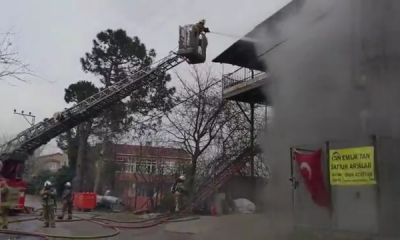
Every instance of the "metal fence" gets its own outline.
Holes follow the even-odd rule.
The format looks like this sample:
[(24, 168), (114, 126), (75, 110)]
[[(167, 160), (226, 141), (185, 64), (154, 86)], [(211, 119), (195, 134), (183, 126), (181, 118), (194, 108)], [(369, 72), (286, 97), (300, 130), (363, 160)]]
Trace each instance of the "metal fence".
[[(299, 180), (297, 188), (293, 188), (293, 214), (295, 227), (355, 232), (369, 234), (376, 234), (388, 237), (400, 237), (400, 228), (397, 226), (400, 221), (400, 140), (392, 137), (375, 136), (351, 140), (330, 141), (316, 145), (303, 145), (293, 147), (291, 151), (295, 148), (305, 151), (311, 151), (319, 149), (323, 149), (322, 165), (325, 183), (329, 193), (333, 210), (331, 214), (326, 208), (317, 206), (313, 201), (305, 185), (302, 180), (297, 164), (292, 153), (292, 178)], [(333, 149), (340, 149), (353, 148), (363, 146), (373, 146), (374, 150), (375, 174), (376, 174), (377, 184), (370, 185), (348, 186), (331, 186), (329, 182), (329, 170), (328, 166), (329, 156), (329, 151)]]
[(255, 81), (259, 81), (263, 80), (267, 78), (267, 74), (264, 72), (251, 70), (246, 68), (240, 68), (229, 74), (224, 74), (222, 80), (222, 90), (232, 87), (238, 84), (246, 82), (251, 80)]

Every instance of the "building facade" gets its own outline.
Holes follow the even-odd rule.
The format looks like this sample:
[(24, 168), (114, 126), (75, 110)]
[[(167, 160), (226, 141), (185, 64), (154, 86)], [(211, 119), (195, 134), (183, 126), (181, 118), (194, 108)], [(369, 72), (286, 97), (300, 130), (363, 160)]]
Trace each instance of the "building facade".
[(53, 172), (57, 172), (60, 168), (64, 166), (68, 166), (68, 155), (64, 153), (55, 153), (53, 154), (43, 155), (31, 160), (33, 164), (32, 167), (32, 174), (35, 175), (40, 174), (40, 172), (47, 170)]
[(118, 165), (118, 171), (116, 177), (117, 184), (122, 187), (123, 197), (123, 201), (131, 210), (145, 210), (155, 206), (160, 202), (164, 193), (168, 191), (175, 180), (177, 175), (184, 174), (191, 162), (191, 157), (184, 150), (172, 148), (151, 146), (150, 144), (144, 145), (122, 145), (118, 144), (114, 146), (115, 160)]

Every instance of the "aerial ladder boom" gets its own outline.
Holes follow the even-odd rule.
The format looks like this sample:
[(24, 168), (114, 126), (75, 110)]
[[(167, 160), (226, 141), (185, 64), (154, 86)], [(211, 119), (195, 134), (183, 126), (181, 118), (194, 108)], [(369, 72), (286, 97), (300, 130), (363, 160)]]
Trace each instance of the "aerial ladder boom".
[(61, 112), (61, 116), (58, 116), (59, 121), (54, 118), (47, 119), (18, 134), (14, 139), (1, 147), (0, 152), (2, 157), (15, 153), (30, 153), (42, 145), (50, 141), (51, 139), (89, 119), (95, 117), (105, 109), (128, 96), (135, 90), (142, 85), (149, 84), (158, 78), (163, 76), (165, 72), (183, 62), (183, 58), (172, 53), (159, 61), (158, 65), (152, 69), (145, 69), (135, 73), (126, 79), (120, 81), (83, 101), (72, 107)]
[[(184, 26), (179, 29), (180, 34), (179, 43), (179, 48), (177, 53), (172, 52), (166, 57), (153, 64), (154, 67), (150, 67), (141, 70), (133, 74), (126, 79), (120, 81), (105, 89), (72, 107), (61, 112), (57, 113), (57, 117), (47, 119), (18, 134), (15, 138), (0, 147), (0, 159), (3, 161), (8, 159), (23, 160), (35, 150), (39, 147), (47, 143), (52, 139), (78, 125), (92, 118), (97, 116), (106, 109), (128, 96), (134, 91), (142, 86), (146, 85), (163, 77), (166, 72), (186, 60), (191, 64), (205, 63), (205, 50), (207, 46), (207, 40), (203, 41), (203, 46), (197, 46), (199, 36), (195, 36), (189, 27)], [(204, 34), (201, 36), (206, 39)], [(202, 52), (198, 50), (201, 47)]]

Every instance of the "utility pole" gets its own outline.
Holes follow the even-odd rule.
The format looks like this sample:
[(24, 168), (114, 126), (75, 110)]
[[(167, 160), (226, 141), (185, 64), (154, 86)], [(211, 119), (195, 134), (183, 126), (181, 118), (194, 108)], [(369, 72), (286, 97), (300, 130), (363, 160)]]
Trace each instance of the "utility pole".
[(23, 116), (25, 120), (29, 123), (31, 127), (34, 126), (35, 122), (35, 120), (36, 116), (32, 115), (32, 113), (30, 112), (26, 113), (23, 111), (19, 112), (18, 113), (16, 109), (14, 109), (14, 114), (18, 115)]
[[(18, 113), (16, 109), (14, 109), (14, 114), (18, 115), (23, 116), (25, 120), (29, 123), (31, 127), (35, 125), (35, 120), (36, 116), (32, 115), (32, 113), (30, 112), (26, 113), (23, 111), (19, 112)], [(22, 164), (23, 170), (23, 177), (24, 179), (28, 179), (30, 173), (34, 165), (31, 165), (34, 163), (31, 161), (25, 161), (23, 165)], [(29, 159), (33, 158), (33, 155), (31, 155), (30, 154)]]

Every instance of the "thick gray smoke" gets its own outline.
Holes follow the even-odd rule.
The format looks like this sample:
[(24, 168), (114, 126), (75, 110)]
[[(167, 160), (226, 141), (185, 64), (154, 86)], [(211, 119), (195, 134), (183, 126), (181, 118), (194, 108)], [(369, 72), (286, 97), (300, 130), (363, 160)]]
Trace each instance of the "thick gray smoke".
[[(272, 98), (272, 107), (274, 111), (273, 121), (265, 136), (263, 146), (272, 173), (269, 186), (265, 194), (267, 207), (272, 215), (276, 239), (282, 239), (283, 235), (293, 229), (292, 210), (292, 190), (290, 182), (290, 147), (295, 146), (321, 147), (325, 141), (358, 138), (373, 133), (386, 135), (393, 134), (400, 135), (399, 85), (400, 81), (394, 81), (395, 77), (389, 77), (387, 70), (383, 72), (380, 64), (376, 64), (371, 68), (368, 62), (370, 58), (382, 56), (381, 39), (377, 36), (382, 36), (377, 19), (382, 19), (382, 13), (373, 4), (377, 5), (379, 1), (359, 1), (307, 0), (300, 8), (287, 11), (267, 29), (260, 30), (257, 39), (265, 39), (264, 43), (257, 46), (257, 53), (261, 55), (270, 50), (263, 58), (268, 67), (271, 77), (267, 92)], [(278, 47), (271, 49), (280, 42)], [(360, 13), (361, 5), (364, 10)]]

